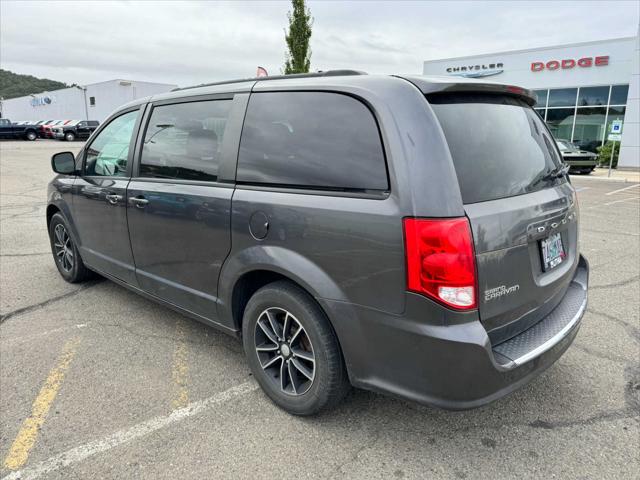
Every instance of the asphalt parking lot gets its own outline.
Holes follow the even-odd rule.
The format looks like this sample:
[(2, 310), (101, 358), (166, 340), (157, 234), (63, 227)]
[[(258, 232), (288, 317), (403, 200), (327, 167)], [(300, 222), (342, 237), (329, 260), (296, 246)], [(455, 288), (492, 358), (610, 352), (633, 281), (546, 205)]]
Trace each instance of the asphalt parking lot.
[(576, 177), (581, 212), (580, 247), (591, 263), (590, 303), (576, 341), (560, 361), (532, 383), (508, 397), (483, 408), (464, 412), (447, 412), (362, 391), (353, 391), (340, 408), (317, 418), (295, 418), (280, 411), (257, 388), (246, 367), (240, 342), (140, 297), (106, 280), (71, 286), (60, 278), (51, 256), (45, 224), (45, 187), (51, 176), (50, 155), (70, 146), (56, 141), (0, 142), (0, 479), (31, 478), (65, 479), (110, 478), (368, 478), (639, 478), (640, 461), (640, 184)]

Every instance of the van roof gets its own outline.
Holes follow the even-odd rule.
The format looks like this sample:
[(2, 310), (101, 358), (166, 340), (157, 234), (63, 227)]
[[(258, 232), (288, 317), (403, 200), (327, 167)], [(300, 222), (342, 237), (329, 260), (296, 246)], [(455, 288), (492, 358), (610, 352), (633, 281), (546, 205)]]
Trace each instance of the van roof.
[(386, 78), (392, 81), (396, 79), (402, 79), (411, 83), (425, 94), (474, 92), (487, 93), (496, 93), (519, 97), (531, 106), (535, 105), (536, 99), (535, 94), (530, 90), (516, 86), (475, 80), (461, 77), (443, 76), (399, 75), (369, 75), (365, 72), (354, 70), (329, 70), (329, 71), (304, 74), (282, 75), (241, 79), (204, 84), (175, 89), (171, 91), (135, 100), (118, 109), (134, 106), (152, 101), (163, 100), (192, 96), (225, 93), (249, 92), (259, 83), (264, 87), (269, 83), (274, 82), (274, 86), (283, 83), (292, 88), (311, 86), (316, 82), (324, 84), (330, 82), (344, 87), (361, 85), (369, 80)]

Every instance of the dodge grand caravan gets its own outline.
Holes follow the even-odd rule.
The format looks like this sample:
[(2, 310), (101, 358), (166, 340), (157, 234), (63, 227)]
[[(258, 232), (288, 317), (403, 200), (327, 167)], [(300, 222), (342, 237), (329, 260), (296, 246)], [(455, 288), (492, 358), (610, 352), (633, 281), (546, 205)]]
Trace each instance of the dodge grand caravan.
[(513, 392), (555, 362), (575, 339), (587, 302), (588, 264), (578, 249), (578, 203), (552, 135), (533, 109), (534, 94), (522, 88), (455, 78), (374, 76), (344, 70), (308, 75), (262, 78), (187, 88), (128, 103), (112, 115), (92, 135), (77, 156), (67, 152), (54, 155), (51, 163), (57, 175), (49, 185), (47, 221), (55, 263), (65, 281), (80, 282), (95, 272), (149, 298), (242, 339), (249, 367), (266, 394), (279, 406), (296, 415), (310, 415), (337, 404), (352, 385), (450, 409), (474, 408)]

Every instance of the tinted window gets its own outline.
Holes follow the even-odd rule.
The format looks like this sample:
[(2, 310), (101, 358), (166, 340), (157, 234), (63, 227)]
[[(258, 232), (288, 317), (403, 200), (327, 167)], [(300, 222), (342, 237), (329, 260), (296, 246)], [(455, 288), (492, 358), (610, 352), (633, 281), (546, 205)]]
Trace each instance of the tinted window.
[(573, 138), (573, 142), (582, 149), (588, 150), (596, 153), (597, 149), (602, 143), (605, 131), (605, 125), (606, 107), (594, 107), (592, 108), (578, 108), (575, 123)]
[(573, 128), (575, 109), (573, 108), (564, 108), (548, 109), (547, 112), (546, 121), (549, 128), (555, 138), (571, 140)]
[(111, 121), (99, 134), (87, 149), (85, 165), (85, 174), (91, 176), (126, 176), (126, 172), (129, 148), (136, 120), (138, 115), (138, 111), (133, 111), (120, 116)]
[(206, 181), (217, 181), (221, 147), (226, 123), (232, 100), (215, 100), (158, 106), (154, 108), (147, 127), (141, 155), (140, 176), (145, 177), (167, 178)]
[(536, 107), (544, 107), (546, 106), (547, 96), (547, 90), (533, 90), (536, 95), (537, 100), (536, 103)]
[(577, 88), (569, 88), (567, 89), (553, 89), (549, 91), (548, 103), (548, 107), (563, 106), (574, 106), (576, 103)]
[(542, 120), (531, 108), (522, 101), (509, 97), (474, 94), (433, 96), (430, 101), (443, 129), (452, 156), (464, 203), (474, 203), (518, 195), (542, 189), (558, 181), (545, 178), (548, 173), (559, 165), (560, 159), (553, 139), (549, 134)]
[(611, 93), (610, 104), (613, 105), (626, 105), (629, 85), (617, 85), (612, 87)]
[(359, 101), (346, 95), (326, 92), (271, 92), (253, 94), (250, 99), (243, 130), (238, 161), (237, 179), (242, 182), (343, 190), (387, 190), (388, 184), (384, 156), (378, 127), (371, 111)]
[(607, 105), (609, 97), (609, 86), (604, 86), (602, 87), (586, 87), (580, 88), (578, 98), (578, 106), (606, 105)]

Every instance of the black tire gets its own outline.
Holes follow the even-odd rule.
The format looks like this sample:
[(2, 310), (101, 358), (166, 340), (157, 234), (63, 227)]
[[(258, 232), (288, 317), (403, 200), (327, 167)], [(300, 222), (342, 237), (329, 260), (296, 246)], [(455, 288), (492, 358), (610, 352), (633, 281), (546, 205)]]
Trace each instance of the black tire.
[(75, 138), (75, 134), (72, 132), (66, 132), (64, 136), (65, 140), (68, 141), (74, 141), (76, 137)]
[[(64, 280), (70, 283), (77, 283), (85, 281), (92, 277), (92, 272), (86, 268), (81, 258), (78, 250), (69, 233), (69, 228), (67, 222), (60, 213), (55, 213), (50, 221), (49, 230), (50, 242), (55, 264)], [(59, 245), (66, 245), (66, 250), (72, 254), (70, 256), (65, 253), (61, 255)], [(67, 236), (61, 238), (59, 235), (59, 229), (63, 229)], [(70, 258), (71, 260), (71, 265), (68, 264)]]
[[(242, 328), (244, 349), (252, 373), (266, 394), (274, 403), (291, 414), (304, 416), (313, 415), (333, 407), (342, 400), (349, 390), (350, 386), (344, 362), (337, 338), (324, 312), (309, 294), (291, 282), (285, 281), (278, 281), (259, 289), (250, 299), (244, 311)], [(289, 312), (293, 321), (303, 327), (303, 333), (296, 338), (304, 337), (310, 344), (311, 355), (315, 358), (313, 362), (313, 379), (309, 381), (302, 376), (297, 377), (310, 384), (304, 392), (295, 393), (295, 386), (291, 387), (293, 392), (286, 393), (281, 386), (282, 378), (275, 378), (263, 369), (261, 360), (257, 351), (257, 339), (261, 332), (258, 322), (268, 310), (277, 310)], [(293, 366), (296, 348), (292, 346), (290, 361)], [(274, 356), (279, 355), (285, 351), (281, 344)], [(295, 379), (289, 377), (292, 386)], [(284, 358), (279, 365), (285, 364)], [(282, 336), (286, 340), (287, 332)], [(292, 371), (287, 371), (290, 376)]]
[(37, 138), (37, 134), (35, 131), (31, 130), (30, 130), (26, 132), (26, 139), (29, 141), (35, 141)]

